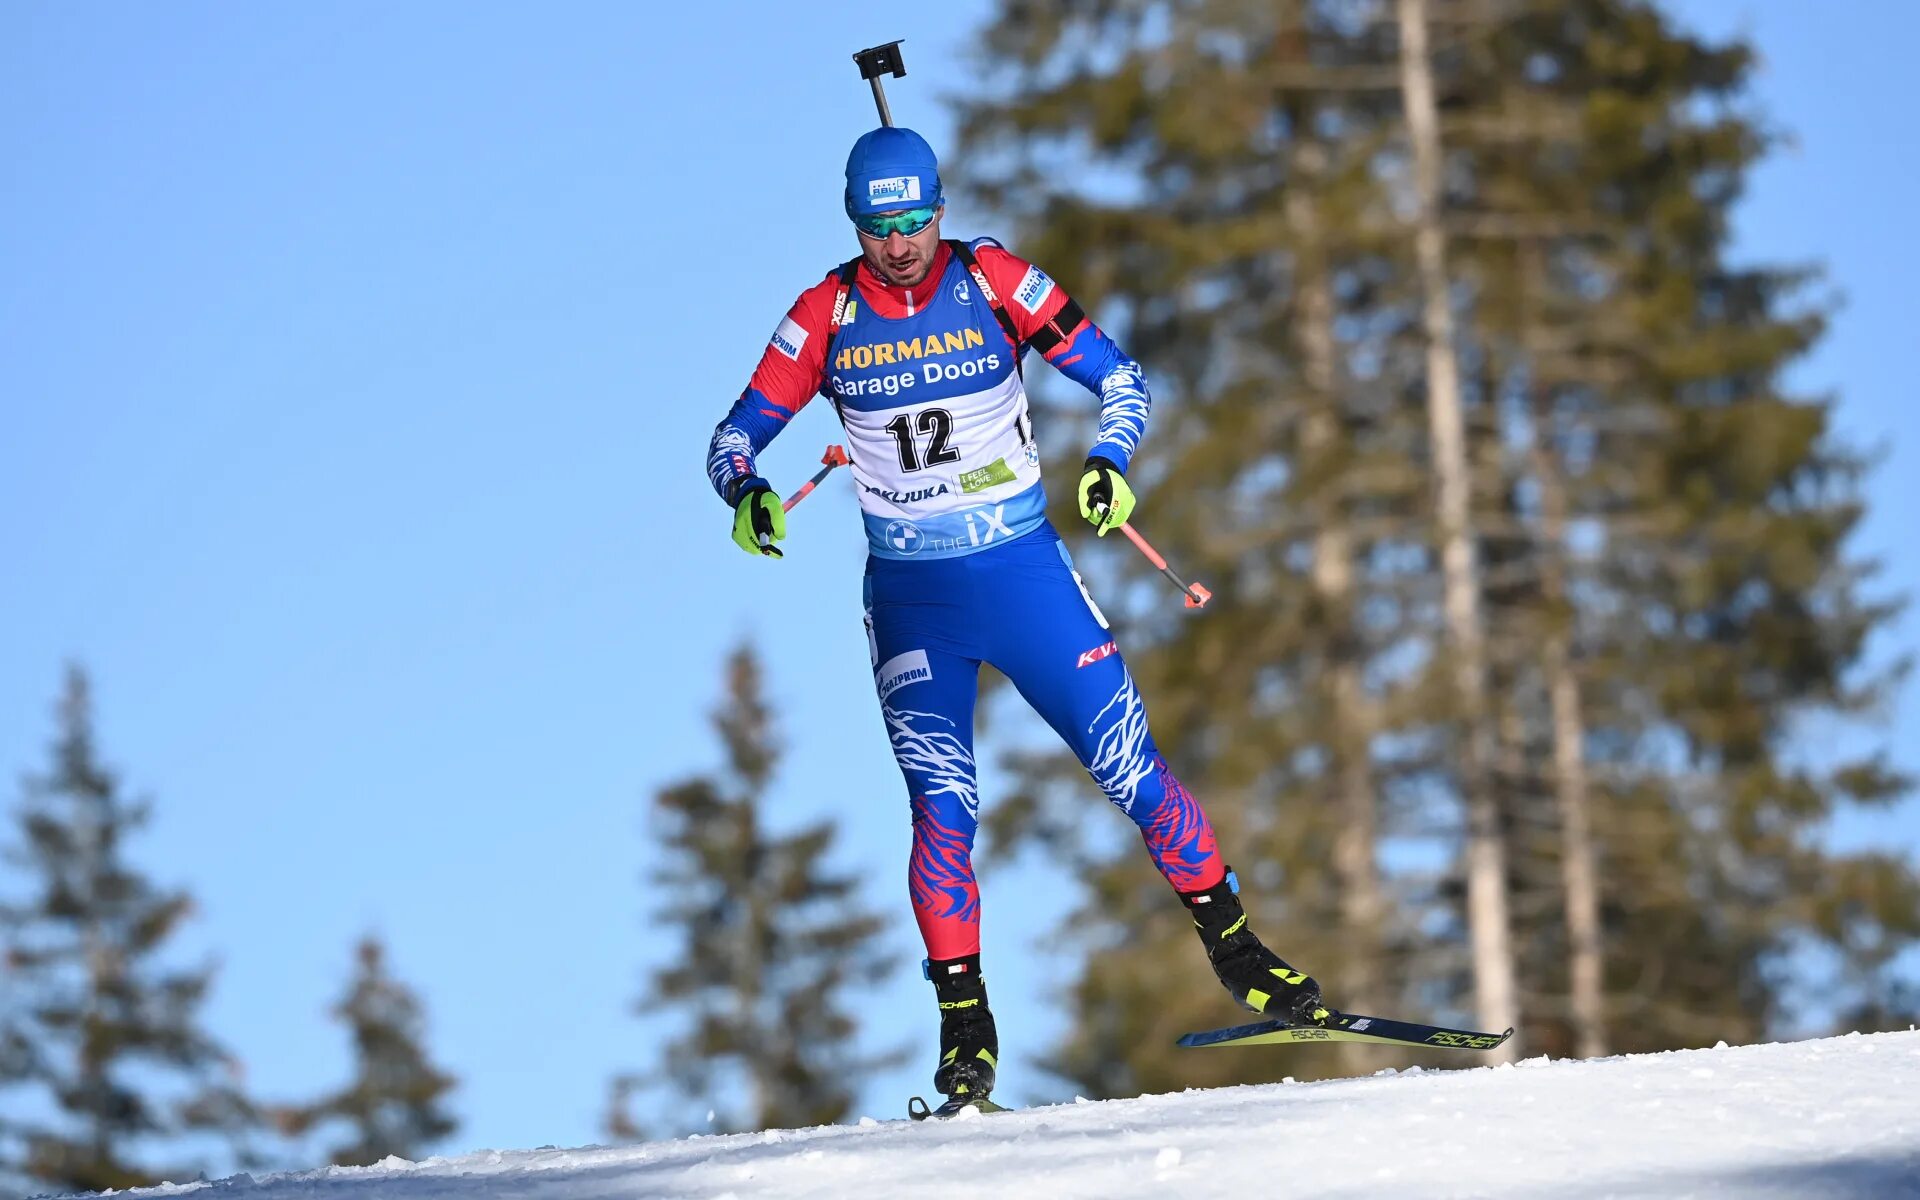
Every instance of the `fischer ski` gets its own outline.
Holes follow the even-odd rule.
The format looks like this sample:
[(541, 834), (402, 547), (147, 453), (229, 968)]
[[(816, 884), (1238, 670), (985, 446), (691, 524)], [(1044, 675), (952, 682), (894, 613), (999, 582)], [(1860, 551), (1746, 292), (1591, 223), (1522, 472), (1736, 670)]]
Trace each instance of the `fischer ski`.
[(984, 1115), (1013, 1111), (984, 1097), (974, 1098), (961, 1094), (950, 1098), (936, 1108), (929, 1108), (925, 1100), (918, 1096), (911, 1097), (908, 1106), (909, 1117), (916, 1122), (932, 1119), (948, 1119), (958, 1115), (963, 1109), (972, 1108)]
[(1424, 1048), (1440, 1048), (1485, 1051), (1503, 1044), (1514, 1032), (1512, 1027), (1498, 1034), (1346, 1013), (1331, 1012), (1321, 1023), (1306, 1024), (1277, 1019), (1226, 1028), (1187, 1033), (1178, 1039), (1178, 1046), (1190, 1048), (1239, 1045), (1315, 1042), (1360, 1042)]

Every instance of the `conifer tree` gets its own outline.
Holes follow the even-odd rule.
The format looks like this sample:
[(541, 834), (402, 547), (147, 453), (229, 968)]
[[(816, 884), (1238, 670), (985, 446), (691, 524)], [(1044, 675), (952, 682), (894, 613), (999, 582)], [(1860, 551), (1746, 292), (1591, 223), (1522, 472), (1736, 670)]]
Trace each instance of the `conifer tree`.
[[(1780, 1023), (1791, 946), (1827, 943), (1858, 991), (1897, 996), (1883, 967), (1866, 966), (1815, 913), (1853, 909), (1876, 947), (1911, 943), (1912, 875), (1884, 857), (1829, 855), (1819, 829), (1843, 805), (1897, 800), (1905, 783), (1869, 759), (1812, 772), (1794, 766), (1789, 727), (1814, 713), (1840, 720), (1872, 703), (1890, 681), (1858, 678), (1861, 640), (1890, 610), (1859, 595), (1866, 565), (1850, 561), (1843, 544), (1858, 515), (1860, 458), (1826, 431), (1825, 406), (1784, 392), (1780, 374), (1818, 338), (1824, 315), (1801, 302), (1804, 273), (1729, 264), (1726, 230), (1746, 170), (1771, 144), (1765, 126), (1737, 106), (1752, 65), (1746, 46), (1702, 44), (1637, 0), (1588, 0), (1555, 6), (1494, 5), (1450, 73), (1457, 132), (1454, 178), (1466, 227), (1462, 273), (1476, 296), (1474, 339), (1494, 402), (1509, 397), (1507, 441), (1527, 443), (1508, 480), (1518, 529), (1505, 543), (1506, 593), (1498, 616), (1510, 711), (1544, 714), (1517, 752), (1519, 789), (1550, 780), (1558, 812), (1508, 800), (1514, 817), (1560, 833), (1538, 856), (1559, 861), (1564, 926), (1541, 925), (1523, 973), (1533, 980), (1530, 1024), (1544, 1049), (1585, 1053), (1764, 1035)], [(1745, 731), (1735, 767), (1714, 740), (1731, 708)], [(1741, 597), (1730, 623), (1716, 594)]]
[[(1424, 820), (1444, 739), (1435, 720), (1452, 710), (1431, 667), (1436, 587), (1421, 571), (1432, 536), (1428, 478), (1412, 456), (1426, 423), (1414, 388), (1422, 359), (1400, 228), (1373, 162), (1397, 119), (1397, 73), (1380, 30), (1335, 27), (1313, 3), (1254, 6), (1116, 3), (1059, 8), (1007, 3), (988, 34), (987, 55), (1007, 63), (1006, 96), (970, 103), (963, 118), (965, 177), (1002, 216), (1015, 219), (1012, 246), (1049, 269), (1147, 369), (1156, 398), (1150, 445), (1133, 470), (1142, 522), (1215, 597), (1197, 619), (1165, 606), (1159, 593), (1110, 586), (1143, 575), (1123, 549), (1080, 559), (1116, 622), (1160, 744), (1206, 806), (1241, 877), (1254, 922), (1282, 953), (1327, 980), (1354, 981), (1356, 1000), (1388, 1009), (1416, 972), (1406, 951), (1423, 910), (1381, 866), (1379, 844)], [(1362, 1054), (1302, 1063), (1239, 1056), (1197, 1057), (1170, 1048), (1179, 1031), (1232, 1020), (1163, 884), (1129, 845), (1075, 850), (1090, 863), (1088, 901), (1068, 924), (1089, 965), (1074, 991), (1073, 1036), (1054, 1064), (1080, 1090), (1114, 1094), (1363, 1068)], [(1071, 765), (1034, 770), (1025, 802), (987, 810), (996, 845), (1027, 830), (1083, 839), (1088, 788), (1063, 796)], [(1070, 475), (1089, 425), (1087, 397), (1031, 372), (1046, 447)]]
[[(658, 926), (676, 940), (673, 960), (653, 970), (636, 1012), (677, 1022), (651, 1069), (613, 1079), (606, 1128), (615, 1139), (631, 1139), (653, 1124), (737, 1130), (831, 1124), (850, 1113), (861, 1075), (896, 1062), (898, 1057), (863, 1055), (855, 1045), (861, 1028), (851, 991), (880, 983), (894, 965), (880, 945), (885, 921), (860, 907), (858, 877), (830, 869), (836, 825), (824, 819), (782, 834), (769, 827), (765, 812), (780, 753), (756, 653), (743, 644), (726, 661), (724, 697), (712, 717), (726, 757), (722, 770), (667, 786), (654, 797), (647, 825), (665, 857), (651, 874)], [(650, 1095), (663, 1115), (678, 1096), (682, 1111), (644, 1122), (628, 1109), (635, 1094)]]
[[(1639, 485), (1611, 523), (1599, 581), (1611, 594), (1634, 597), (1625, 634), (1643, 652), (1620, 677), (1639, 712), (1660, 714), (1644, 737), (1673, 755), (1660, 787), (1680, 855), (1675, 882), (1644, 897), (1621, 894), (1618, 909), (1652, 937), (1698, 926), (1703, 944), (1661, 963), (1678, 985), (1665, 997), (1632, 995), (1622, 1013), (1697, 1042), (1711, 1022), (1750, 1022), (1755, 1037), (1777, 1028), (1812, 982), (1787, 968), (1809, 941), (1839, 956), (1846, 972), (1869, 966), (1856, 949), (1913, 945), (1920, 914), (1912, 869), (1885, 853), (1832, 854), (1823, 833), (1833, 814), (1853, 804), (1885, 805), (1909, 796), (1909, 784), (1874, 754), (1808, 766), (1794, 736), (1814, 721), (1838, 725), (1878, 704), (1892, 680), (1862, 675), (1865, 640), (1893, 614), (1892, 604), (1862, 594), (1872, 566), (1854, 559), (1845, 545), (1862, 514), (1863, 459), (1831, 431), (1831, 402), (1792, 394), (1783, 375), (1822, 335), (1827, 315), (1804, 298), (1810, 272), (1730, 262), (1731, 213), (1748, 169), (1773, 143), (1765, 127), (1733, 106), (1754, 66), (1745, 45), (1709, 46), (1678, 33), (1650, 4), (1591, 0), (1576, 9), (1574, 35), (1603, 45), (1597, 64), (1620, 80), (1590, 118), (1591, 139), (1612, 183), (1602, 196), (1630, 214), (1636, 234), (1600, 260), (1616, 278), (1636, 350), (1624, 389), (1657, 405), (1659, 436), (1636, 461)], [(1669, 921), (1676, 899), (1693, 896), (1688, 922)], [(1576, 72), (1597, 60), (1568, 58)]]
[(343, 1124), (350, 1138), (329, 1150), (329, 1162), (344, 1166), (365, 1166), (393, 1157), (414, 1161), (457, 1130), (459, 1124), (444, 1102), (457, 1081), (431, 1063), (423, 1046), (425, 1019), (421, 1002), (414, 992), (389, 974), (383, 943), (369, 935), (356, 948), (356, 975), (332, 1013), (352, 1032), (355, 1066), (353, 1081), (337, 1092), (309, 1105), (278, 1109), (275, 1114), (283, 1132), (297, 1137), (317, 1128)]
[[(1875, 754), (1811, 767), (1794, 731), (1868, 712), (1894, 680), (1862, 676), (1862, 646), (1894, 606), (1864, 593), (1873, 568), (1848, 554), (1863, 462), (1830, 432), (1826, 403), (1790, 394), (1782, 373), (1819, 338), (1825, 314), (1805, 301), (1806, 272), (1731, 264), (1726, 231), (1748, 167), (1771, 145), (1767, 127), (1740, 106), (1752, 52), (1687, 37), (1644, 0), (1430, 3), (1431, 66), (1442, 157), (1428, 227), (1441, 233), (1447, 279), (1421, 287), (1407, 217), (1420, 211), (1402, 105), (1396, 0), (1301, 0), (1254, 6), (1111, 0), (1063, 8), (1005, 0), (984, 39), (1004, 87), (963, 107), (963, 162), (980, 198), (1014, 221), (1014, 247), (1046, 265), (1147, 367), (1156, 389), (1153, 447), (1136, 468), (1140, 521), (1216, 594), (1204, 616), (1184, 621), (1136, 588), (1111, 601), (1163, 747), (1208, 806), (1279, 949), (1320, 976), (1337, 1005), (1350, 978), (1378, 999), (1471, 1017), (1465, 871), (1397, 868), (1354, 847), (1369, 808), (1381, 840), (1459, 846), (1466, 801), (1483, 801), (1507, 853), (1515, 994), (1529, 1047), (1563, 1055), (1763, 1037), (1804, 1012), (1895, 1023), (1914, 990), (1896, 963), (1915, 937), (1914, 872), (1892, 856), (1830, 852), (1824, 825), (1846, 805), (1900, 803), (1909, 786)], [(1083, 1089), (1114, 1094), (1266, 1077), (1243, 1061), (1175, 1059), (1170, 1035), (1207, 1018), (1189, 1000), (1206, 989), (1163, 965), (1181, 955), (1152, 874), (1081, 835), (1057, 803), (1062, 764), (1026, 760), (1024, 801), (988, 815), (995, 835), (1051, 837), (1083, 866), (1089, 899), (1070, 924), (1087, 959), (1058, 1068)], [(1450, 553), (1431, 525), (1435, 445), (1418, 408), (1431, 383), (1422, 304), (1444, 290), (1460, 365), (1467, 515), (1485, 630), (1483, 764), (1462, 755), (1461, 713), (1443, 567)], [(1050, 446), (1072, 465), (1083, 395), (1056, 399), (1033, 377)], [(1810, 946), (1838, 964), (1830, 981), (1800, 972)], [(1372, 865), (1384, 914), (1352, 893)]]
[[(1503, 1030), (1520, 1024), (1510, 912), (1509, 830), (1492, 789), (1493, 742), (1487, 694), (1487, 661), (1479, 546), (1476, 535), (1454, 309), (1453, 280), (1447, 269), (1447, 240), (1442, 226), (1444, 156), (1435, 97), (1426, 0), (1395, 0), (1402, 101), (1413, 176), (1414, 243), (1418, 268), (1426, 359), (1424, 376), (1437, 527), (1448, 637), (1446, 643), (1462, 725), (1458, 754), (1459, 785), (1465, 817), (1462, 853), (1477, 1016), (1484, 1029)], [(1512, 1062), (1525, 1042), (1524, 1031), (1495, 1050), (1497, 1059)]]
[(199, 1023), (213, 971), (169, 964), (168, 943), (193, 910), (188, 893), (160, 888), (128, 860), (128, 844), (152, 816), (150, 803), (130, 799), (96, 747), (89, 679), (75, 666), (67, 671), (48, 771), (27, 778), (16, 813), (18, 841), (5, 846), (12, 877), (25, 883), (24, 899), (9, 885), (0, 912), (5, 958), (0, 981), (0, 1186), (26, 1191), (126, 1188), (192, 1178), (206, 1166), (200, 1157), (219, 1139), (228, 1142), (241, 1166), (254, 1163), (249, 1141), (260, 1120), (238, 1085), (239, 1064)]

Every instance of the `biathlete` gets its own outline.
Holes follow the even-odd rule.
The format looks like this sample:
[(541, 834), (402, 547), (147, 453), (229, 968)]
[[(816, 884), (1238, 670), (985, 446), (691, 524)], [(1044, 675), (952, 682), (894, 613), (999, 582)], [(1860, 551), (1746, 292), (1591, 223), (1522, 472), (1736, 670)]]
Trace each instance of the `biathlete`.
[(1078, 485), (1078, 510), (1102, 536), (1128, 519), (1136, 504), (1125, 474), (1144, 432), (1151, 401), (1142, 371), (1045, 272), (986, 239), (970, 243), (941, 240), (942, 191), (935, 154), (918, 133), (889, 125), (861, 136), (847, 160), (845, 204), (862, 252), (801, 294), (777, 327), (746, 389), (714, 431), (707, 462), (713, 487), (734, 511), (733, 538), (748, 553), (775, 556), (786, 531), (781, 500), (756, 470), (755, 458), (816, 393), (831, 401), (843, 425), (870, 549), (864, 582), (865, 616), (881, 714), (910, 799), (913, 828), (908, 885), (940, 1011), (940, 1057), (933, 1082), (949, 1100), (982, 1101), (994, 1087), (998, 1042), (980, 965), (980, 898), (971, 859), (979, 815), (972, 737), (979, 665), (992, 663), (1067, 744), (1110, 800), (1138, 825), (1150, 857), (1191, 913), (1215, 973), (1240, 1004), (1253, 1011), (1310, 1021), (1322, 1014), (1318, 984), (1267, 949), (1251, 930), (1205, 811), (1174, 775), (1149, 733), (1145, 708), (1111, 635), (1046, 514), (1040, 464), (1020, 365), (1028, 349), (1099, 397), (1101, 419)]

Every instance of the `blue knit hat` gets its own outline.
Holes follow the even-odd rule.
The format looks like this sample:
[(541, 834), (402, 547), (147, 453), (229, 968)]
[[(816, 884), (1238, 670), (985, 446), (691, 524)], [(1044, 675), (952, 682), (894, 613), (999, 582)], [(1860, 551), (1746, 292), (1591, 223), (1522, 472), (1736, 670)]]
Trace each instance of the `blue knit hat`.
[(919, 134), (907, 128), (888, 126), (872, 130), (857, 139), (847, 160), (845, 204), (849, 217), (940, 204), (942, 197), (937, 160), (931, 147)]

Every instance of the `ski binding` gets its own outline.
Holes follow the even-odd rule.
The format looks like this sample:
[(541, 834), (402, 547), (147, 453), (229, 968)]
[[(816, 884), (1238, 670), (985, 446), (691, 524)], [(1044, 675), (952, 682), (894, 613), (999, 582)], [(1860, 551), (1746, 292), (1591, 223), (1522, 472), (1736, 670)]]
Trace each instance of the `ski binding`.
[(1012, 1110), (994, 1103), (987, 1096), (972, 1097), (962, 1093), (949, 1098), (937, 1108), (929, 1108), (925, 1100), (917, 1096), (909, 1098), (908, 1116), (916, 1122), (932, 1119), (950, 1119), (966, 1109), (971, 1108), (982, 1114), (1007, 1112)]

